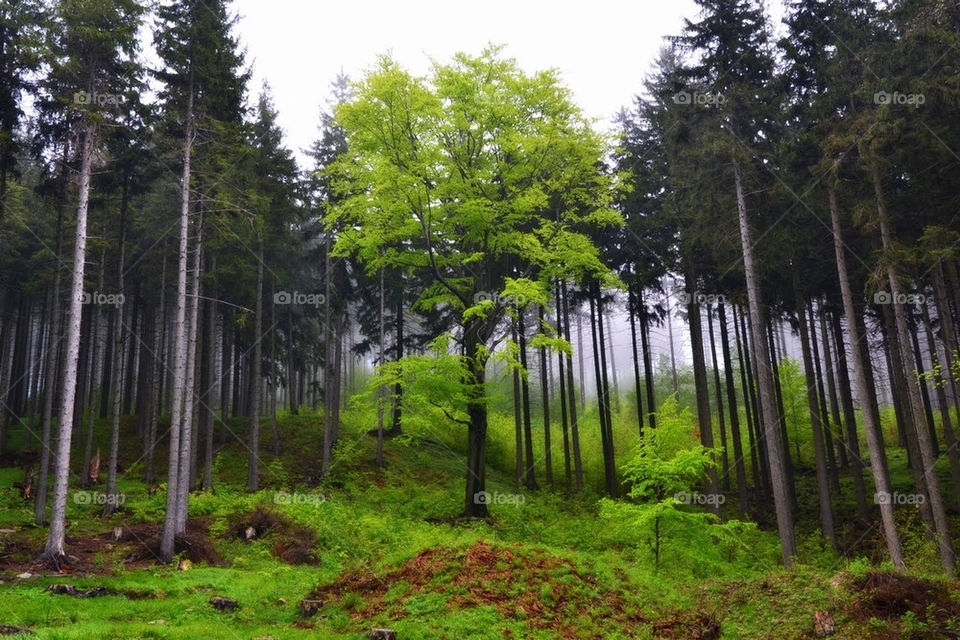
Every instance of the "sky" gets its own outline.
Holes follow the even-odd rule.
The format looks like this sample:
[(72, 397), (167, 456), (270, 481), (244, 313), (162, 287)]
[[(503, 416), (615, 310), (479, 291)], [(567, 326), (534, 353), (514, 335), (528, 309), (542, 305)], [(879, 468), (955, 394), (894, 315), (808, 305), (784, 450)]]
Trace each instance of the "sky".
[(330, 83), (341, 69), (355, 79), (374, 64), (378, 55), (389, 52), (412, 73), (425, 74), (433, 60), (447, 62), (458, 50), (477, 54), (489, 43), (506, 45), (505, 54), (515, 58), (528, 73), (555, 67), (587, 116), (598, 119), (597, 126), (606, 129), (620, 108), (631, 103), (667, 35), (680, 33), (684, 18), (697, 16), (693, 0), (594, 0), (578, 3), (537, 0), (491, 0), (479, 2), (424, 0), (375, 1), (273, 0), (235, 0), (231, 8), (240, 16), (235, 31), (245, 49), (254, 75), (249, 89), (255, 97), (265, 80), (269, 83), (289, 147), (303, 160), (302, 152), (317, 135), (319, 113), (330, 93)]

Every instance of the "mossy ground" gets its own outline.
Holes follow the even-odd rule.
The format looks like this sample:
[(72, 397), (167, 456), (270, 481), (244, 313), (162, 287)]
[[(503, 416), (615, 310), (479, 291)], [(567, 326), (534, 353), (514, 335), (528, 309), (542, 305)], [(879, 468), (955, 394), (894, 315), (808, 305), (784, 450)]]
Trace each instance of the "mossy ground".
[[(375, 440), (365, 434), (366, 418), (349, 413), (332, 473), (319, 487), (307, 484), (316, 474), (322, 418), (315, 414), (282, 417), (282, 456), (263, 456), (260, 493), (244, 493), (245, 450), (240, 444), (223, 449), (215, 466), (216, 491), (193, 494), (190, 505), (192, 527), (214, 553), (196, 556), (189, 566), (158, 565), (148, 552), (163, 514), (164, 492), (143, 483), (137, 442), (124, 442), (121, 488), (127, 497), (120, 512), (101, 520), (98, 506), (68, 500), (68, 552), (78, 557), (77, 565), (59, 575), (39, 568), (33, 558), (44, 542), (45, 528), (32, 526), (32, 509), (13, 485), (22, 481), (29, 458), (22, 456), (0, 470), (0, 528), (14, 531), (0, 534), (0, 623), (30, 627), (38, 638), (364, 638), (373, 626), (395, 628), (399, 638), (710, 638), (812, 638), (814, 612), (830, 612), (839, 638), (957, 637), (958, 585), (938, 579), (933, 544), (919, 532), (913, 511), (901, 509), (914, 582), (893, 585), (869, 576), (884, 553), (878, 531), (867, 524), (839, 517), (847, 555), (824, 549), (810, 521), (801, 519), (801, 555), (794, 568), (781, 567), (775, 535), (766, 526), (735, 549), (690, 548), (683, 531), (669, 532), (659, 568), (641, 537), (598, 518), (595, 493), (574, 499), (561, 490), (523, 491), (523, 502), (492, 504), (490, 521), (461, 521), (464, 466), (454, 442), (422, 437), (387, 441), (385, 470), (373, 467)], [(111, 594), (88, 598), (52, 594), (44, 589), (60, 582), (82, 589), (104, 586)], [(492, 464), (488, 479), (490, 493), (516, 494), (510, 474)], [(241, 606), (235, 613), (219, 613), (208, 602), (213, 595), (234, 598)], [(798, 494), (805, 505), (814, 489), (808, 469), (798, 468)], [(299, 617), (297, 604), (306, 597), (322, 601), (315, 617)], [(908, 487), (909, 473), (896, 451), (892, 458), (894, 480)], [(848, 486), (837, 510), (852, 513)], [(249, 542), (242, 533), (250, 524), (257, 531)], [(25, 579), (15, 577), (26, 570), (35, 576)]]

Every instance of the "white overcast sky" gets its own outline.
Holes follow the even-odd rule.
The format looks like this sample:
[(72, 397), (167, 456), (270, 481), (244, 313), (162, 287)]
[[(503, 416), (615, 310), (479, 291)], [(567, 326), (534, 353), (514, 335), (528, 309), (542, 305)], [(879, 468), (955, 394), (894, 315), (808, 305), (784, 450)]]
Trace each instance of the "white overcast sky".
[[(240, 16), (235, 32), (247, 52), (247, 62), (252, 68), (251, 97), (255, 99), (264, 80), (269, 82), (288, 146), (298, 154), (316, 137), (320, 110), (329, 95), (329, 85), (341, 68), (355, 80), (374, 63), (378, 54), (390, 52), (404, 67), (417, 74), (427, 73), (431, 58), (446, 62), (457, 50), (478, 54), (489, 42), (506, 45), (506, 53), (515, 58), (527, 72), (556, 67), (586, 114), (598, 120), (598, 126), (608, 129), (611, 118), (637, 93), (666, 36), (680, 33), (684, 17), (695, 18), (697, 9), (692, 0), (593, 0), (586, 2), (531, 0), (491, 0), (471, 3), (453, 0), (400, 0), (391, 2), (364, 0), (234, 0), (231, 9)], [(780, 0), (772, 0), (774, 14), (780, 14)]]

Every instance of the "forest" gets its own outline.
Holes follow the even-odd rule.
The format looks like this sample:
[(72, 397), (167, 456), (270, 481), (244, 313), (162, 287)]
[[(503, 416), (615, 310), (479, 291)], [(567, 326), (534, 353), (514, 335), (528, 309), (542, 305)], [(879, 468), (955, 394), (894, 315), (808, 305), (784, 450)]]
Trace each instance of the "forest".
[[(363, 74), (303, 79), (329, 85), (313, 140), (289, 140), (268, 83), (256, 87), (231, 0), (0, 0), (0, 636), (47, 638), (945, 638), (960, 638), (960, 586), (954, 537), (960, 534), (960, 5), (954, 0), (785, 0), (776, 15), (763, 0), (692, 0), (696, 10), (671, 34), (612, 124), (587, 116), (559, 69), (538, 69), (511, 54), (511, 42), (437, 57), (422, 75), (372, 40)], [(615, 83), (626, 61), (611, 60), (602, 73)]]

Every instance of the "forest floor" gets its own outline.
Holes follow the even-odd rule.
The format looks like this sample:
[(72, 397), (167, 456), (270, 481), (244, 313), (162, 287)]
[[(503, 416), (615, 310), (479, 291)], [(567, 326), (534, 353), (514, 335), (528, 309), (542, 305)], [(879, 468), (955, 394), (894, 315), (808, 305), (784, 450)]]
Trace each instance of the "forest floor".
[[(490, 469), (491, 518), (486, 521), (461, 521), (464, 461), (447, 446), (434, 441), (404, 438), (387, 441), (385, 470), (372, 465), (376, 442), (360, 429), (345, 432), (336, 457), (340, 461), (320, 487), (310, 487), (319, 457), (321, 419), (307, 414), (281, 421), (282, 456), (264, 455), (261, 492), (244, 493), (245, 452), (240, 445), (223, 449), (214, 468), (216, 491), (192, 494), (188, 534), (178, 545), (178, 563), (158, 566), (156, 555), (165, 499), (164, 487), (143, 484), (136, 442), (124, 442), (121, 488), (126, 499), (118, 512), (101, 520), (95, 486), (87, 493), (70, 490), (67, 549), (74, 563), (55, 573), (35, 561), (47, 531), (32, 524), (32, 508), (14, 485), (22, 481), (31, 456), (8, 457), (0, 467), (0, 636), (24, 628), (38, 638), (368, 638), (372, 628), (392, 628), (400, 640), (435, 638), (801, 638), (960, 638), (960, 584), (937, 578), (936, 566), (925, 560), (914, 563), (911, 574), (895, 574), (879, 563), (883, 547), (874, 526), (840, 526), (845, 537), (859, 539), (858, 553), (843, 555), (822, 548), (815, 531), (801, 537), (800, 561), (788, 570), (781, 566), (774, 533), (756, 530), (736, 552), (691, 547), (681, 530), (665, 536), (658, 566), (644, 539), (599, 518), (596, 497), (566, 498), (561, 491), (516, 491), (510, 476)], [(929, 559), (930, 540), (913, 533), (904, 544), (916, 557)], [(798, 493), (813, 491), (808, 474), (799, 473)]]

